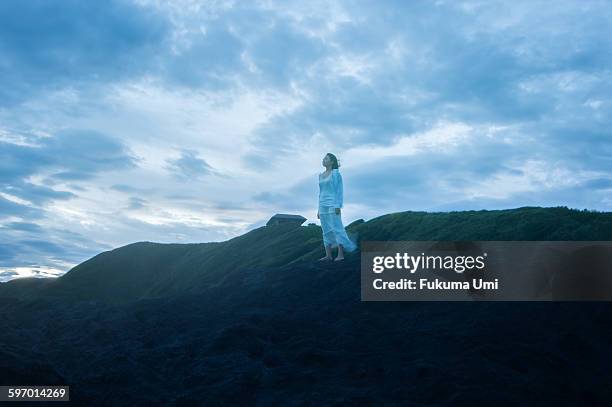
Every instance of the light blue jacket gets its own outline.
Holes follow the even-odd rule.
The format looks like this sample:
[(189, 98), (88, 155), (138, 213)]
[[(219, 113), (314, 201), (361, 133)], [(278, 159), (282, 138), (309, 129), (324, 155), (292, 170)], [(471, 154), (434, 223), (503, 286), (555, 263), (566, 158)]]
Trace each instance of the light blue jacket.
[(332, 171), (328, 178), (321, 180), (321, 174), (319, 174), (319, 185), (320, 189), (319, 196), (319, 205), (330, 206), (337, 208), (343, 208), (343, 182), (342, 177), (338, 169), (332, 169)]

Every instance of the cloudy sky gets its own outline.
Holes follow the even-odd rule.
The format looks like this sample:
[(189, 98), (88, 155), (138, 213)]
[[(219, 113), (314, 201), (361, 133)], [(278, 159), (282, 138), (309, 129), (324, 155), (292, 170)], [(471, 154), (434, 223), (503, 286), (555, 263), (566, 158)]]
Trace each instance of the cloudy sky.
[(612, 207), (612, 4), (604, 1), (393, 1), (292, 2), (9, 0), (0, 2), (0, 280), (32, 275), (58, 275), (97, 253), (137, 241), (174, 242), (224, 241), (261, 225), (275, 212), (300, 213), (315, 223), (321, 158), (329, 151), (339, 156), (345, 189), (344, 223), (404, 210), (434, 211), (513, 208), (523, 206), (562, 206), (610, 211)]

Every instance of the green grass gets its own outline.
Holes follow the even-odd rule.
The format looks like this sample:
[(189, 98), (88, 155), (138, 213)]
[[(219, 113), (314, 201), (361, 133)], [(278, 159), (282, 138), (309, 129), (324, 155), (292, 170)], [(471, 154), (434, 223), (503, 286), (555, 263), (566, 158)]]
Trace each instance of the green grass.
[[(197, 290), (204, 286), (217, 284), (226, 273), (240, 269), (277, 267), (316, 260), (324, 254), (321, 230), (317, 225), (300, 226), (278, 225), (261, 227), (227, 241), (193, 244), (165, 244), (150, 242), (138, 242), (101, 253), (75, 267), (55, 281), (43, 284), (25, 284), (15, 281), (0, 285), (0, 296), (24, 296), (34, 291), (57, 295), (69, 295), (75, 298), (128, 299), (162, 296), (170, 293)], [(612, 213), (559, 207), (529, 207), (501, 210), (434, 212), (410, 211), (387, 214), (362, 223), (354, 222), (346, 228), (349, 233), (356, 233), (360, 240), (378, 240), (382, 241), (405, 240), (522, 240), (612, 240)], [(346, 256), (359, 256), (359, 251)]]

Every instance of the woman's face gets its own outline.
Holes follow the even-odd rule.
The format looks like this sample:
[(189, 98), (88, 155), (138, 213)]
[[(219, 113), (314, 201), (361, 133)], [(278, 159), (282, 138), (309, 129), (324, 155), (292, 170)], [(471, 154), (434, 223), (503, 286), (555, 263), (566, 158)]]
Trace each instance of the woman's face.
[(328, 155), (325, 155), (322, 161), (322, 163), (324, 167), (328, 167), (331, 163), (331, 161)]

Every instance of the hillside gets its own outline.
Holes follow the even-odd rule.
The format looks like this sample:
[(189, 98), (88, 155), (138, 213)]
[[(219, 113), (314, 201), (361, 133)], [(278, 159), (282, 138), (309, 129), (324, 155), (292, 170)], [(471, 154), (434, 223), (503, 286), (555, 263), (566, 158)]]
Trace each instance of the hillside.
[[(123, 302), (147, 298), (157, 298), (199, 292), (217, 284), (231, 272), (264, 267), (277, 267), (313, 261), (319, 258), (323, 253), (320, 227), (315, 225), (297, 227), (278, 225), (261, 227), (227, 241), (195, 244), (164, 244), (149, 242), (138, 242), (101, 253), (73, 268), (60, 278), (49, 281), (16, 280), (0, 285), (0, 297), (33, 298), (38, 296)], [(522, 207), (517, 209), (443, 212), (399, 212), (378, 217), (365, 222), (353, 222), (346, 230), (365, 240), (612, 240), (612, 213), (573, 210), (565, 207), (548, 208)], [(346, 256), (359, 256), (358, 252)]]
[[(0, 304), (1, 384), (70, 384), (72, 404), (79, 405), (403, 405), (478, 405), (482, 403), (508, 405), (604, 405), (610, 400), (612, 321), (611, 303), (480, 303), (476, 302), (378, 303), (360, 302), (359, 253), (354, 253), (341, 263), (321, 263), (320, 230), (316, 225), (284, 230), (260, 228), (226, 242), (181, 245), (139, 242), (99, 254), (69, 271), (65, 276), (51, 281), (26, 279), (3, 284)], [(438, 213), (408, 212), (392, 214), (352, 225), (350, 230), (369, 240), (464, 240), (468, 239), (495, 240), (612, 240), (612, 214), (553, 208), (520, 208), (511, 210)]]

